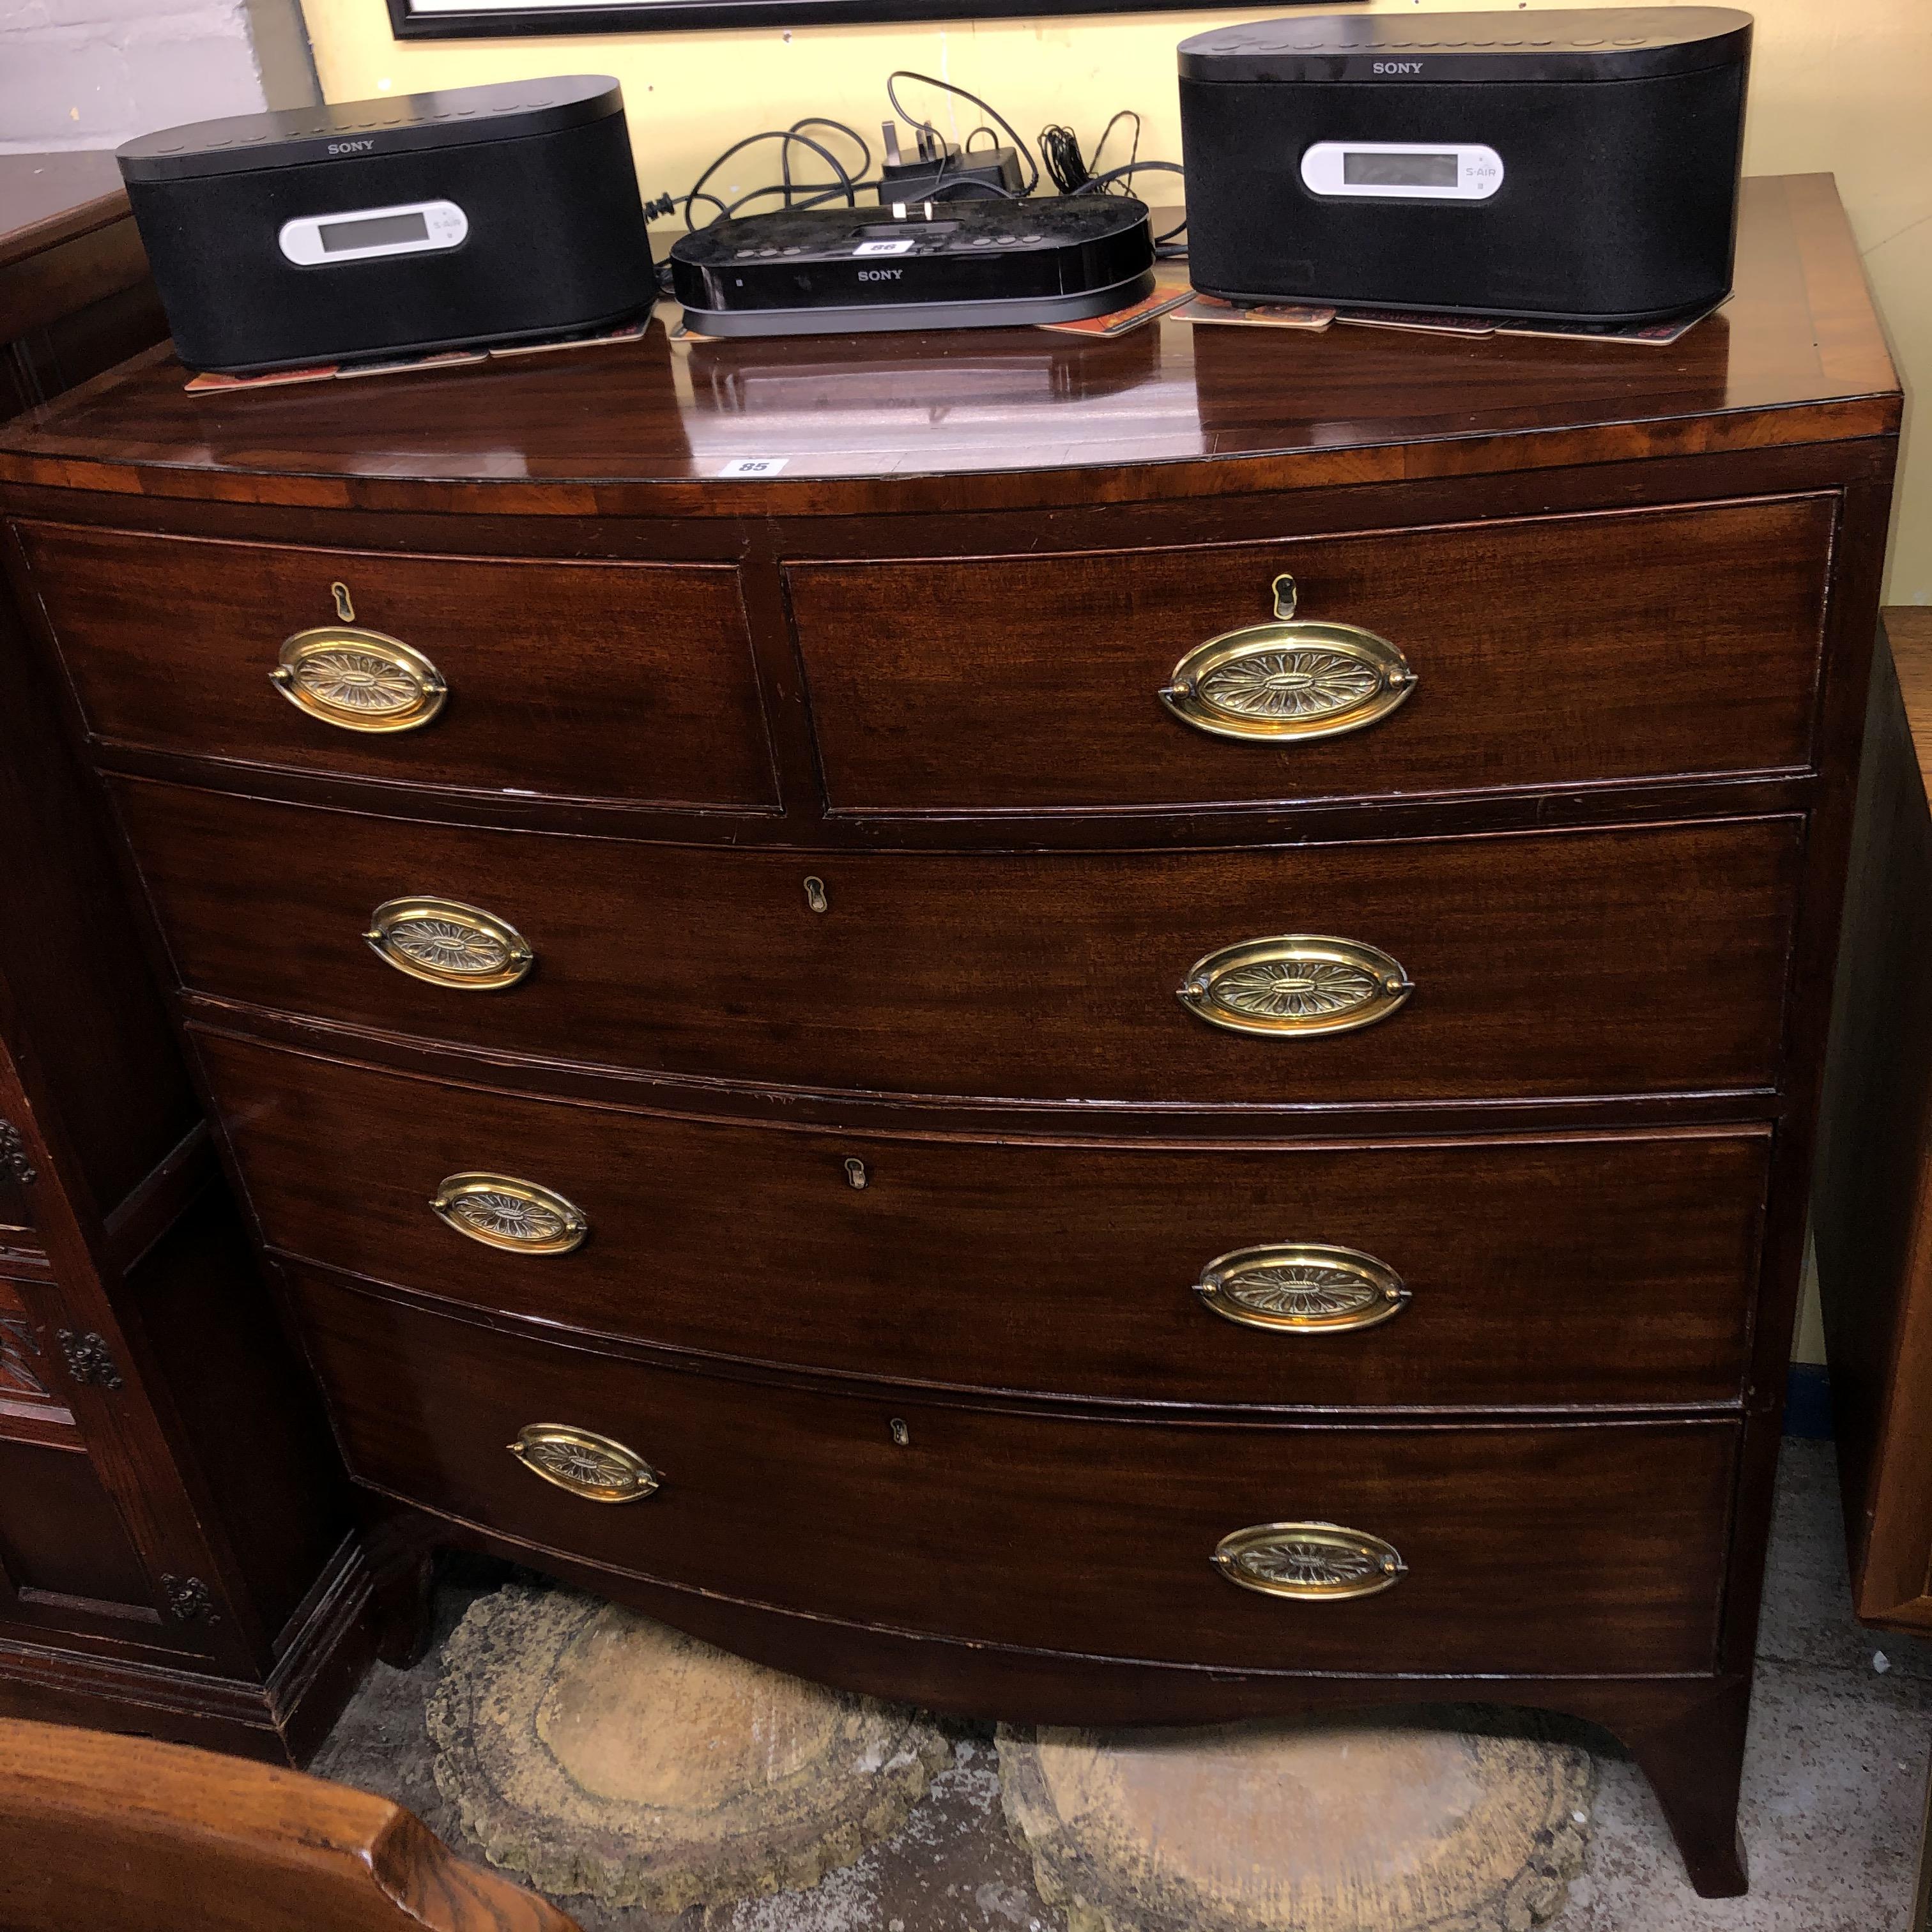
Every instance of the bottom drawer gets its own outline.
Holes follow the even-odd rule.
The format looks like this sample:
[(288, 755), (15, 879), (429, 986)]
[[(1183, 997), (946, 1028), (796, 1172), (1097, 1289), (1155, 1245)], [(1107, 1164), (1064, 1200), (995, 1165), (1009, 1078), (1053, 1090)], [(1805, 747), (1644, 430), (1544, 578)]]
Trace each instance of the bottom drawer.
[[(364, 1292), (320, 1270), (291, 1268), (290, 1276), (353, 1473), (390, 1492), (520, 1540), (672, 1584), (865, 1624), (999, 1645), (1216, 1666), (1370, 1672), (1696, 1673), (1713, 1666), (1737, 1429), (1727, 1421), (1476, 1426), (1228, 1425), (1087, 1418), (904, 1401), (679, 1372), (452, 1318)], [(1390, 1588), (1325, 1602), (1232, 1584), (1213, 1561), (1221, 1540), (1243, 1527), (1286, 1521), (1338, 1523), (1386, 1541), (1407, 1569)], [(536, 1474), (506, 1447), (536, 1424), (564, 1424), (627, 1444), (661, 1479), (655, 1492), (620, 1504), (589, 1500)]]

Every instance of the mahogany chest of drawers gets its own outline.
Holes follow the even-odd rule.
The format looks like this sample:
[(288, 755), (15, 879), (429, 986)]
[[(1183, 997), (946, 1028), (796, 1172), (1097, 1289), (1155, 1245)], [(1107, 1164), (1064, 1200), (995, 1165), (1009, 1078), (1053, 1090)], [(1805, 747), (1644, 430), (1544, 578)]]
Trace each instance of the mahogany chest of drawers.
[(1050, 1722), (1186, 1721), (1442, 1696), (1552, 1706), (1609, 1725), (1651, 1774), (1700, 1890), (1738, 1890), (1737, 1775), (1900, 399), (1828, 180), (1750, 183), (1736, 301), (1672, 347), (1334, 330), (1311, 338), (1162, 325), (1105, 343), (1040, 334), (610, 348), (383, 382), (195, 396), (159, 354), (13, 431), (0, 446), (10, 567), (98, 772), (226, 1152), (382, 1532), (386, 1584), (400, 1613), (422, 1547), (456, 1540), (512, 1554), (788, 1669), (948, 1709)]

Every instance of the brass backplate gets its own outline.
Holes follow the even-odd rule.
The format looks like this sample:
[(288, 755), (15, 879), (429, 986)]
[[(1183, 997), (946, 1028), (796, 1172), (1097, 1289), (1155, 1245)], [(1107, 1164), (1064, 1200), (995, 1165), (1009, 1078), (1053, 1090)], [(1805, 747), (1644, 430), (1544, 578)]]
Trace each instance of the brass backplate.
[(1354, 1249), (1312, 1243), (1276, 1243), (1244, 1247), (1218, 1257), (1208, 1264), (1194, 1287), (1204, 1306), (1232, 1322), (1282, 1334), (1334, 1335), (1373, 1328), (1400, 1313), (1412, 1297), (1395, 1270), (1374, 1257)]
[(445, 1178), (429, 1204), (439, 1217), (457, 1232), (486, 1246), (529, 1255), (566, 1254), (580, 1245), (590, 1232), (587, 1218), (562, 1194), (526, 1180), (496, 1172), (464, 1172)]
[(1177, 995), (1188, 1009), (1213, 1024), (1250, 1034), (1294, 1036), (1325, 1035), (1357, 1030), (1388, 1018), (1403, 1006), (1414, 988), (1400, 962), (1376, 947), (1328, 935), (1289, 934), (1241, 942), (1205, 956), (1191, 968)]
[(1342, 1600), (1373, 1594), (1391, 1587), (1407, 1574), (1406, 1566), (1393, 1545), (1372, 1534), (1323, 1521), (1252, 1525), (1225, 1536), (1214, 1552), (1213, 1561), (1224, 1577), (1244, 1588), (1274, 1595), (1312, 1600)]
[(544, 1480), (585, 1499), (603, 1504), (627, 1504), (649, 1497), (662, 1487), (662, 1478), (650, 1463), (626, 1445), (609, 1437), (566, 1424), (542, 1422), (524, 1426), (507, 1448), (524, 1466)]
[(1172, 715), (1195, 729), (1223, 738), (1276, 742), (1324, 739), (1360, 730), (1387, 716), (1406, 701), (1416, 686), (1416, 676), (1399, 646), (1375, 633), (1354, 626), (1296, 620), (1252, 625), (1209, 639), (1183, 656), (1159, 696)]
[(365, 733), (393, 733), (415, 730), (430, 722), (444, 706), (448, 687), (432, 662), (415, 648), (380, 632), (350, 626), (334, 625), (298, 632), (285, 640), (269, 681), (299, 710), (338, 728)]
[(510, 923), (479, 908), (451, 899), (428, 896), (410, 896), (388, 901), (375, 908), (364, 938), (384, 962), (405, 974), (439, 986), (467, 990), (502, 990), (523, 980), (535, 961), (534, 952)]

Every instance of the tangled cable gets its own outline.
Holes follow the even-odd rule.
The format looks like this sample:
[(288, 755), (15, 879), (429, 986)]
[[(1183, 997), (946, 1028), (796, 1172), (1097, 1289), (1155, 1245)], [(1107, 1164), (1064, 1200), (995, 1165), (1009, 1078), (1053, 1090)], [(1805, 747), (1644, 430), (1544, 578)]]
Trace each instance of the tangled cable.
[[(859, 190), (880, 188), (880, 179), (872, 177), (872, 152), (866, 138), (848, 124), (824, 116), (808, 115), (782, 130), (761, 130), (739, 140), (716, 158), (682, 196), (667, 193), (646, 204), (646, 217), (654, 218), (681, 210), (687, 228), (696, 228), (693, 208), (701, 202), (715, 211), (710, 220), (728, 219), (758, 200), (776, 195), (786, 208), (811, 208), (838, 199), (856, 208)], [(1084, 156), (1073, 129), (1053, 123), (1042, 130), (1036, 145), (1047, 176), (1062, 195), (1131, 192), (1132, 176), (1140, 172), (1184, 172), (1179, 164), (1138, 158), (1142, 123), (1138, 112), (1129, 108), (1116, 112), (1106, 124), (1090, 158)], [(982, 134), (997, 147), (1003, 133), (1028, 172), (1024, 184), (1016, 191), (976, 176), (972, 182), (975, 194), (1016, 200), (1034, 194), (1042, 179), (1040, 164), (1012, 123), (988, 102), (956, 82), (903, 68), (889, 75), (884, 91), (896, 116), (936, 142), (940, 158), (926, 194), (935, 194), (944, 186), (952, 155), (945, 136), (932, 122), (910, 112), (899, 97), (901, 83), (924, 85), (968, 103), (988, 118), (968, 133), (957, 151), (962, 159)], [(728, 201), (706, 185), (734, 156), (768, 140), (778, 142), (780, 180)], [(1133, 125), (1129, 159), (1120, 166), (1102, 170), (1099, 163), (1114, 130), (1124, 121)], [(807, 150), (831, 170), (829, 179), (797, 182), (793, 174), (794, 147)], [(826, 143), (804, 130), (815, 128), (850, 142), (860, 155), (856, 171), (848, 167)], [(1186, 253), (1175, 242), (1185, 231), (1185, 220), (1155, 238), (1157, 254), (1170, 257)]]

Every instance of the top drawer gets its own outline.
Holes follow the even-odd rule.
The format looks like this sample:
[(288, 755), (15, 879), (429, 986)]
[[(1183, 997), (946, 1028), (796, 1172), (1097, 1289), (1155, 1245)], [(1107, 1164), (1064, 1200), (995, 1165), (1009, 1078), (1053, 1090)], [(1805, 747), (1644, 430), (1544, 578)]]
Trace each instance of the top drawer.
[[(793, 565), (787, 578), (831, 807), (851, 811), (1003, 811), (1261, 802), (1550, 787), (1808, 766), (1833, 524), (1833, 499), (1814, 496), (1243, 544), (1036, 556)], [(1226, 737), (1182, 720), (1160, 700), (1188, 653), (1219, 634), (1274, 621), (1274, 581), (1292, 575), (1304, 632), (1246, 640), (1216, 652), (1208, 707), (1183, 705), (1221, 727), (1280, 734)], [(1369, 729), (1306, 735), (1374, 712), (1407, 669), (1414, 682)], [(1334, 634), (1336, 626), (1367, 631), (1400, 653), (1391, 667), (1376, 648)]]
[[(350, 778), (657, 806), (772, 809), (778, 802), (736, 566), (488, 560), (308, 549), (24, 524), (15, 526), (92, 732), (136, 746)], [(332, 628), (377, 634), (339, 646), (320, 634), (297, 662), (286, 640)], [(290, 702), (270, 679), (285, 665), (303, 704)], [(334, 586), (346, 592), (354, 622), (344, 624)]]

